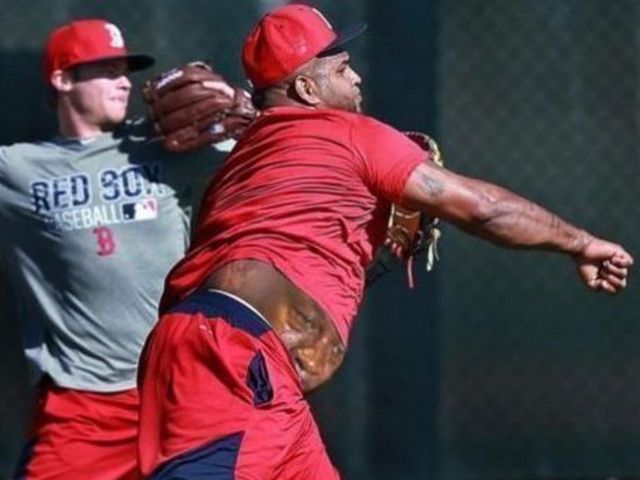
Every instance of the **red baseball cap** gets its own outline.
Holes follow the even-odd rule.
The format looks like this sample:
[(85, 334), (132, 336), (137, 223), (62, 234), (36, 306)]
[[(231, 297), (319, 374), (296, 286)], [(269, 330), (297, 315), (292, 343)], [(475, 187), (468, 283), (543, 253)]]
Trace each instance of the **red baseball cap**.
[(301, 4), (290, 4), (265, 14), (255, 26), (245, 41), (242, 54), (242, 59), (246, 75), (254, 88), (260, 89), (274, 85), (283, 80), (313, 58), (319, 55), (335, 49), (361, 34), (368, 27), (362, 22), (342, 31), (336, 32), (326, 18), (315, 8)]
[(121, 31), (116, 25), (101, 19), (81, 19), (59, 27), (50, 34), (45, 50), (44, 69), (45, 81), (49, 82), (52, 73), (57, 70), (64, 70), (82, 64), (117, 59), (126, 59), (130, 71), (140, 70), (151, 66), (156, 61), (151, 56), (140, 54), (133, 55), (128, 53)]

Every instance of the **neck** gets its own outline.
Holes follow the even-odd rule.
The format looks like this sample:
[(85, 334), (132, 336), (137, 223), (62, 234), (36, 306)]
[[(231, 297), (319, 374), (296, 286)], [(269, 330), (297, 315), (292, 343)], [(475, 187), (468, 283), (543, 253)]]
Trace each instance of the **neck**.
[(89, 138), (97, 136), (113, 130), (116, 127), (96, 124), (75, 111), (71, 111), (63, 108), (59, 108), (57, 118), (58, 116), (59, 133), (62, 137), (69, 138)]

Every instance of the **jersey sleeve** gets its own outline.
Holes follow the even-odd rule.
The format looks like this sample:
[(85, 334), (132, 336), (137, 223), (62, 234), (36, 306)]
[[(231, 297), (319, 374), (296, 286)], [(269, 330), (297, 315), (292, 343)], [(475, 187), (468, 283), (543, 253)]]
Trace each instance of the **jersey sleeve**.
[(383, 123), (368, 117), (364, 117), (352, 126), (352, 139), (361, 173), (365, 182), (374, 193), (391, 201), (398, 202), (401, 198), (409, 176), (418, 165), (426, 160), (428, 154), (401, 132)]

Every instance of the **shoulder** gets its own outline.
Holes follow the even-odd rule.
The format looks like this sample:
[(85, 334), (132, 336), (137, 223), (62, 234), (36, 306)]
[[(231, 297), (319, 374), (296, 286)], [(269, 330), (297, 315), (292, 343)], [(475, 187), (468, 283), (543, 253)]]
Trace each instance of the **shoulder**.
[(390, 125), (378, 119), (368, 115), (355, 113), (357, 114), (352, 114), (353, 118), (352, 122), (355, 130), (365, 133), (370, 132), (377, 134), (382, 134), (403, 137), (403, 133)]
[(4, 146), (0, 146), (0, 169), (4, 170), (19, 167), (24, 167), (36, 159), (45, 158), (59, 148), (54, 142), (24, 142)]
[(373, 118), (363, 114), (339, 109), (323, 109), (314, 111), (313, 116), (320, 121), (333, 125), (337, 128), (360, 128), (370, 122), (368, 121), (375, 121)]
[(351, 135), (359, 139), (375, 140), (379, 138), (387, 140), (393, 137), (404, 142), (404, 134), (390, 125), (374, 117), (361, 113), (332, 109), (328, 109), (322, 113), (326, 119), (341, 128), (347, 127)]
[(111, 148), (124, 150), (123, 145), (135, 147), (148, 146), (154, 143), (151, 126), (144, 119), (138, 120), (128, 120), (113, 132), (93, 138), (88, 141), (81, 141), (77, 139), (58, 137), (43, 141), (16, 143), (0, 147), (0, 166), (7, 168), (15, 167), (43, 160), (52, 161), (58, 158), (70, 159), (77, 154), (81, 155), (94, 149), (103, 152)]
[(276, 125), (287, 124), (294, 124), (298, 130), (311, 129), (317, 129), (320, 124), (326, 128), (336, 127), (341, 128), (356, 123), (363, 115), (345, 110), (326, 108), (318, 109), (314, 109), (298, 106), (278, 106), (271, 107), (264, 111), (250, 127), (250, 131), (258, 130)]
[(386, 150), (390, 148), (407, 148), (417, 150), (416, 145), (408, 139), (406, 135), (392, 126), (382, 121), (371, 116), (358, 113), (351, 113), (345, 116), (349, 121), (350, 128), (349, 129), (350, 140), (353, 146), (361, 153), (382, 150)]

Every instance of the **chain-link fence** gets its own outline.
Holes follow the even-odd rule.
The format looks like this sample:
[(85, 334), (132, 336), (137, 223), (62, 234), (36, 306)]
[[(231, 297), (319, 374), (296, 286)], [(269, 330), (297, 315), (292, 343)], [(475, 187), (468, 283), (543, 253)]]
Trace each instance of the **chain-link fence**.
[[(440, 302), (442, 306), (441, 434), (443, 478), (586, 478), (617, 474), (640, 477), (640, 415), (637, 405), (640, 394), (640, 302), (637, 282), (619, 299), (590, 294), (577, 282), (569, 262), (550, 255), (510, 253), (450, 231), (447, 239)], [(640, 174), (638, 122), (640, 1), (561, 0), (442, 0), (438, 18), (438, 130), (452, 168), (499, 182), (525, 194), (594, 232), (617, 239), (637, 252), (640, 211)]]
[[(628, 291), (616, 299), (591, 293), (579, 284), (570, 261), (556, 255), (502, 250), (447, 227), (436, 274), (418, 274), (416, 291), (408, 290), (403, 272), (396, 272), (375, 285), (364, 304), (346, 363), (332, 384), (312, 398), (328, 447), (347, 480), (606, 478), (615, 475), (640, 478), (640, 354), (636, 344), (640, 338), (640, 290), (634, 278)], [(639, 109), (640, 1), (631, 0), (350, 0), (315, 2), (338, 25), (362, 18), (371, 25), (365, 37), (354, 44), (353, 59), (362, 76), (369, 111), (402, 129), (424, 129), (437, 136), (450, 169), (506, 185), (594, 232), (621, 241), (636, 254), (640, 212)], [(243, 81), (238, 57), (243, 36), (262, 10), (279, 2), (263, 0), (111, 1), (61, 0), (55, 2), (3, 0), (0, 59), (3, 100), (1, 142), (38, 138), (54, 130), (40, 78), (40, 50), (49, 30), (72, 17), (104, 16), (123, 28), (131, 50), (149, 52), (159, 58), (153, 73), (193, 59), (209, 59), (232, 81)], [(0, 352), (3, 367), (0, 401), (0, 476), (8, 471), (21, 443), (28, 396), (16, 338), (20, 320), (4, 313)], [(142, 103), (135, 101), (134, 112), (143, 113)]]

